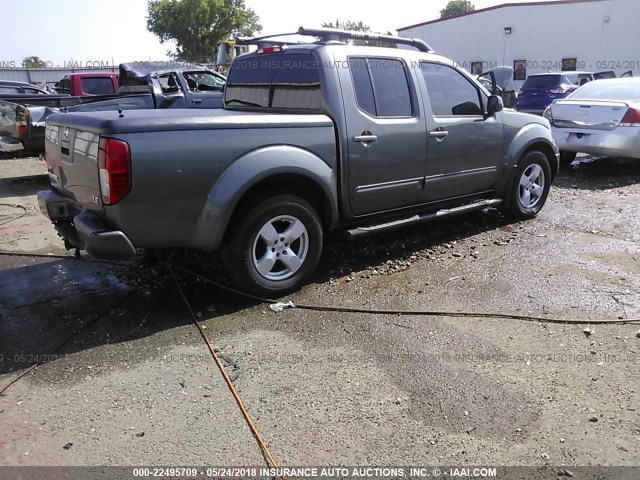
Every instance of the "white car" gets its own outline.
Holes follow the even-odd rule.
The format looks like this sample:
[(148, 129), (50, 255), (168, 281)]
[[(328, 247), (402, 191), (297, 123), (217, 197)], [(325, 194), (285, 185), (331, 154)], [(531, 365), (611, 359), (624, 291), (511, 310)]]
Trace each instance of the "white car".
[(561, 163), (568, 166), (579, 152), (611, 157), (640, 158), (640, 77), (625, 78), (598, 80), (587, 83), (565, 98), (556, 100), (544, 111), (543, 115), (551, 124), (553, 136), (561, 152)]

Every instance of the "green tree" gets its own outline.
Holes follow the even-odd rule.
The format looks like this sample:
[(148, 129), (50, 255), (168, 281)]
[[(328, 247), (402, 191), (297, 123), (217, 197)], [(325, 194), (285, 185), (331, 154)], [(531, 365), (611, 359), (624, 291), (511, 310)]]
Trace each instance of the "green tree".
[(443, 18), (449, 17), (472, 11), (475, 9), (474, 5), (468, 0), (450, 0), (444, 9), (440, 11), (440, 17)]
[(28, 57), (25, 57), (22, 62), (22, 66), (26, 68), (44, 68), (47, 66), (47, 62), (41, 59), (37, 56), (32, 56)]
[(173, 59), (191, 62), (208, 62), (216, 59), (217, 44), (227, 40), (234, 34), (250, 36), (262, 29), (258, 17), (254, 11), (246, 7), (244, 0), (148, 0), (147, 29), (158, 37), (162, 43), (169, 41), (174, 41), (176, 45), (176, 52), (167, 52)]
[[(341, 22), (338, 18), (335, 23), (331, 22), (326, 22), (322, 24), (323, 27), (328, 28), (333, 28), (352, 31), (372, 33), (370, 27), (361, 21), (347, 21)], [(353, 40), (353, 45), (378, 46), (393, 48), (397, 48), (397, 44), (388, 42), (371, 40)], [(387, 32), (387, 35), (394, 35), (390, 32)]]

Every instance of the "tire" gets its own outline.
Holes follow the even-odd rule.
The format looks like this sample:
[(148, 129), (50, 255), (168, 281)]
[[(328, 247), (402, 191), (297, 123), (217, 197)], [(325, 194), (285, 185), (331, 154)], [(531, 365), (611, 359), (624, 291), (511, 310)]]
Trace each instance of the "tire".
[(240, 216), (236, 224), (232, 226), (233, 232), (226, 241), (227, 245), (223, 250), (229, 275), (240, 290), (262, 298), (275, 298), (299, 289), (306, 283), (317, 265), (321, 254), (323, 242), (323, 233), (319, 215), (307, 201), (294, 195), (278, 195), (261, 202), (255, 202), (253, 207)]
[(575, 159), (577, 155), (577, 152), (561, 151), (560, 152), (560, 165), (564, 167), (567, 167), (571, 165), (571, 164)]
[(545, 204), (550, 188), (552, 176), (551, 176), (549, 163), (547, 158), (542, 152), (536, 151), (530, 151), (521, 158), (519, 163), (509, 192), (509, 196), (506, 202), (508, 206), (508, 214), (513, 218), (519, 220), (529, 219), (535, 217)]

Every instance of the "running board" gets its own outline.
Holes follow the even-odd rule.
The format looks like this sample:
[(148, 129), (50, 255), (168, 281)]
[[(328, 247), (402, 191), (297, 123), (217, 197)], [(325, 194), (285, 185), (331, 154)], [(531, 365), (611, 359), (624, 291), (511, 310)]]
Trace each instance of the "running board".
[(355, 228), (347, 231), (347, 237), (352, 238), (379, 233), (403, 227), (410, 225), (447, 217), (487, 208), (491, 207), (495, 207), (503, 203), (503, 199), (488, 199), (448, 209), (442, 209), (435, 212), (421, 215), (416, 215), (406, 218), (386, 223)]

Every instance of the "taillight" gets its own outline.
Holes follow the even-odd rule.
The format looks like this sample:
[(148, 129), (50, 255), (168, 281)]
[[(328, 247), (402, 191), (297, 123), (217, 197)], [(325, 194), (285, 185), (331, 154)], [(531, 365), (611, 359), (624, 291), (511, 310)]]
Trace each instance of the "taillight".
[(640, 110), (632, 108), (629, 108), (625, 114), (621, 121), (621, 126), (640, 126)]
[(16, 122), (16, 126), (18, 134), (20, 137), (25, 136), (28, 134), (28, 129), (27, 122), (23, 120), (24, 121), (18, 121)]
[(131, 172), (130, 151), (129, 146), (125, 141), (109, 138), (104, 138), (100, 137), (98, 163), (99, 169), (100, 187), (102, 195), (102, 201), (104, 205), (115, 205), (125, 197), (131, 190)]
[(280, 53), (284, 52), (286, 49), (286, 45), (273, 45), (275, 46), (264, 47), (257, 49), (256, 53), (259, 54), (263, 54)]

